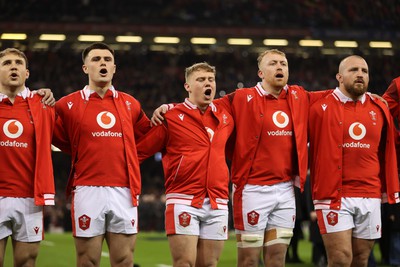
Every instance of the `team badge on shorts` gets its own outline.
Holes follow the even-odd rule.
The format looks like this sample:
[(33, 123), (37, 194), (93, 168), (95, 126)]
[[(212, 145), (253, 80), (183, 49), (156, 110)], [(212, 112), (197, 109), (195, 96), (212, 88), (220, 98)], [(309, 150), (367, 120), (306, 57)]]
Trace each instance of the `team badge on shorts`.
[(83, 230), (87, 230), (90, 226), (91, 218), (88, 216), (84, 214), (85, 215), (80, 216), (78, 219), (79, 224), (79, 228)]
[(179, 224), (184, 227), (186, 227), (190, 225), (191, 217), (191, 215), (186, 212), (181, 213), (178, 217), (179, 217)]
[(338, 214), (336, 212), (330, 211), (332, 212), (329, 212), (326, 216), (328, 224), (332, 226), (336, 225), (338, 221)]
[(249, 212), (247, 215), (247, 220), (250, 225), (254, 225), (253, 226), (258, 224), (259, 218), (259, 214), (253, 210), (254, 211)]

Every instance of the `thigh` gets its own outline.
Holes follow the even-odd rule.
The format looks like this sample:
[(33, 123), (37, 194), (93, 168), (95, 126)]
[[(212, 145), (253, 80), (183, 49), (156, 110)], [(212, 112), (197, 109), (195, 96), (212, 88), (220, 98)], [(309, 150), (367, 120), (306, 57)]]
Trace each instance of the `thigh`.
[(131, 193), (129, 188), (123, 187), (106, 187), (105, 190), (109, 193), (107, 193), (109, 201), (108, 202), (108, 209), (106, 217), (107, 232), (132, 235), (138, 233), (138, 211), (137, 207), (133, 206)]
[[(365, 266), (366, 266), (375, 241), (373, 240), (354, 238), (353, 236), (352, 241), (352, 242), (353, 263), (361, 264), (365, 264)], [(355, 265), (358, 266), (362, 266), (360, 265)]]
[(8, 237), (6, 237), (1, 239), (0, 240), (0, 266), (3, 266), (4, 259), (5, 253)]
[(94, 266), (99, 266), (101, 256), (102, 246), (104, 238), (104, 237), (105, 236), (101, 235), (100, 236), (92, 237), (76, 237), (74, 238), (77, 257), (77, 266), (84, 266), (89, 262), (94, 264)]
[(347, 230), (324, 234), (323, 233), (322, 237), (327, 254), (328, 258), (329, 259), (340, 259), (344, 258), (351, 259), (352, 255), (352, 231), (353, 230), (349, 229)]
[(79, 186), (74, 189), (72, 196), (72, 207), (71, 211), (73, 231), (73, 235), (76, 237), (86, 237), (84, 238), (94, 237), (105, 234), (106, 231), (105, 226), (105, 214), (108, 202), (108, 198), (106, 192), (104, 191), (104, 187), (90, 186)]
[(208, 266), (210, 267), (217, 266), (218, 262), (224, 246), (224, 241), (222, 240), (213, 240), (199, 239), (197, 247), (197, 253), (196, 266)]
[(173, 266), (194, 266), (196, 261), (197, 253), (198, 236), (188, 235), (175, 234), (173, 235), (168, 235), (168, 239), (171, 253), (173, 260)]
[(136, 234), (121, 234), (106, 232), (106, 239), (109, 249), (110, 258), (111, 266), (133, 266), (133, 256), (136, 240)]
[(35, 266), (36, 259), (38, 255), (39, 252), (40, 242), (22, 242), (14, 240), (11, 242), (13, 243), (14, 265), (15, 266)]

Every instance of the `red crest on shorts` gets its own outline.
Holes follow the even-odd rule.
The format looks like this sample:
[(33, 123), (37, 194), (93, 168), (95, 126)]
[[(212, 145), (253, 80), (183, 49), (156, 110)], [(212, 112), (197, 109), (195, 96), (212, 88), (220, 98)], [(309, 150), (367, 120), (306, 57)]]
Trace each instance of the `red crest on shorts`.
[(85, 215), (80, 216), (78, 219), (79, 224), (79, 228), (83, 230), (87, 230), (90, 226), (91, 218), (88, 216), (84, 214)]
[(259, 220), (259, 214), (253, 210), (254, 211), (249, 212), (247, 215), (247, 219), (249, 224), (252, 225), (257, 225)]
[(337, 224), (338, 220), (338, 214), (335, 212), (332, 211), (328, 213), (326, 217), (327, 219), (328, 224), (333, 226)]
[(191, 217), (191, 215), (186, 212), (181, 213), (178, 217), (179, 217), (179, 224), (184, 227), (186, 227), (190, 225)]

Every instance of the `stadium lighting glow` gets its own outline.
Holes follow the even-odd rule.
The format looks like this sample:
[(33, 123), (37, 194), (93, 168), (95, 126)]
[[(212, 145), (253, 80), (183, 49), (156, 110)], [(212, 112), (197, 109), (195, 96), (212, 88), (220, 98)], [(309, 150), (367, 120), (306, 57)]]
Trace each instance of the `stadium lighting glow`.
[(117, 36), (116, 39), (117, 42), (134, 43), (138, 43), (142, 42), (142, 37), (140, 36)]
[(300, 40), (299, 43), (300, 46), (307, 47), (321, 47), (323, 46), (323, 42), (320, 40)]
[(227, 41), (228, 44), (231, 45), (250, 45), (254, 42), (251, 39), (247, 38), (229, 38)]
[(176, 44), (180, 42), (180, 39), (178, 37), (174, 37), (158, 36), (159, 37), (155, 37), (154, 40), (155, 43), (174, 44)]
[(27, 39), (27, 35), (24, 33), (3, 33), (0, 38), (4, 40), (23, 40)]
[(392, 48), (392, 44), (391, 42), (381, 41), (372, 41), (368, 43), (371, 48)]
[(336, 47), (343, 48), (354, 48), (358, 47), (358, 43), (355, 41), (350, 41), (338, 40), (334, 42), (334, 46)]
[(39, 40), (46, 41), (64, 41), (66, 39), (66, 35), (62, 34), (42, 34), (39, 36)]
[(82, 42), (102, 42), (104, 40), (104, 36), (102, 35), (79, 35), (77, 39)]
[(191, 43), (194, 44), (210, 44), (208, 45), (214, 44), (216, 43), (216, 39), (214, 38), (198, 37), (194, 37), (190, 39)]
[(284, 39), (264, 39), (263, 42), (264, 45), (269, 46), (287, 46), (288, 44), (288, 40)]

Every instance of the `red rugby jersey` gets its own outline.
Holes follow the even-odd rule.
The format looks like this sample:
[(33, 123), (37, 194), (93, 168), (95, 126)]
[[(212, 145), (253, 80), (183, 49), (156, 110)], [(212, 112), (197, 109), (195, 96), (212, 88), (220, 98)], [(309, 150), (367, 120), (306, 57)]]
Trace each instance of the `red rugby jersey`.
[(14, 105), (10, 102), (9, 98), (1, 94), (2, 100), (0, 103), (0, 151), (1, 157), (0, 166), (0, 195), (11, 197), (34, 197), (33, 189), (35, 158), (35, 150), (33, 122), (30, 117), (28, 103), (26, 99), (19, 95), (15, 97)]
[(295, 171), (297, 173), (297, 159), (295, 158), (293, 125), (291, 113), (287, 99), (287, 90), (282, 90), (278, 98), (266, 93), (263, 99), (264, 104), (262, 105), (264, 110), (263, 130), (260, 136), (259, 145), (257, 149), (248, 179), (248, 184), (263, 185), (270, 185), (291, 180)]

